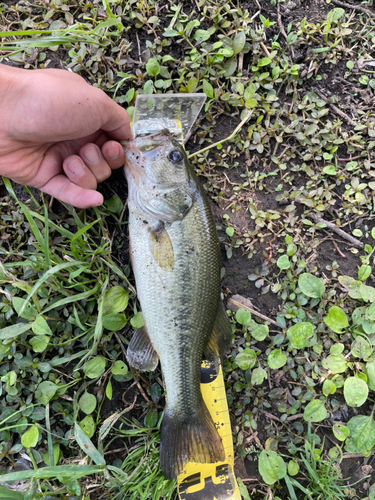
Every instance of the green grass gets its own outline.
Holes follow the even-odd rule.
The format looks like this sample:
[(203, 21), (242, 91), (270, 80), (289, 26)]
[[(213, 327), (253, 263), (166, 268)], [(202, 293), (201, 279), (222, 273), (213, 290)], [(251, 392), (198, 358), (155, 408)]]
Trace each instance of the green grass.
[[(373, 99), (375, 84), (371, 66), (362, 65), (371, 55), (375, 22), (368, 17), (327, 7), (320, 19), (302, 15), (288, 26), (285, 2), (264, 2), (263, 11), (241, 9), (240, 3), (219, 1), (194, 3), (191, 9), (168, 2), (168, 11), (153, 1), (115, 2), (71, 8), (64, 3), (50, 7), (38, 1), (32, 10), (29, 4), (0, 8), (1, 58), (26, 67), (49, 67), (58, 53), (67, 68), (76, 71), (132, 111), (137, 93), (206, 92), (207, 104), (188, 148), (197, 171), (223, 217), (219, 235), (229, 263), (239, 260), (228, 272), (247, 267), (241, 257), (249, 257), (251, 270), (240, 287), (272, 305), (269, 315), (279, 327), (244, 311), (232, 315), (238, 338), (224, 366), (237, 456), (243, 457), (261, 449), (247, 442), (269, 412), (278, 420), (262, 422), (262, 447), (270, 437), (279, 458), (292, 455), (301, 466), (298, 476), (284, 475), (291, 500), (300, 493), (313, 500), (344, 495), (339, 467), (343, 452), (368, 454), (374, 446), (372, 417), (364, 402), (373, 400), (375, 335), (372, 309), (373, 229), (375, 119), (371, 107), (364, 102), (363, 90)], [(103, 429), (103, 403), (112, 397), (113, 381), (128, 381), (133, 377), (119, 356), (129, 340), (125, 330), (137, 321), (134, 287), (128, 282), (129, 270), (114, 263), (107, 219), (123, 225), (123, 204), (116, 195), (98, 210), (78, 211), (66, 206), (56, 215), (43, 200), (18, 202), (9, 182), (4, 181), (10, 195), (0, 201), (2, 243), (0, 247), (0, 376), (3, 394), (0, 403), (0, 445), (5, 469), (25, 450), (21, 437), (36, 425), (38, 443), (22, 438), (31, 451), (37, 470), (27, 471), (27, 480), (34, 477), (27, 494), (15, 492), (15, 498), (89, 494), (85, 487), (95, 482), (108, 498), (173, 498), (174, 484), (164, 480), (158, 468), (157, 400), (139, 405), (139, 422), (131, 418), (117, 430), (116, 417)], [(359, 416), (349, 415), (345, 429), (333, 429), (339, 456), (327, 455), (313, 443), (310, 428), (341, 409), (343, 403), (358, 405)], [(344, 231), (365, 243), (363, 250), (350, 245), (314, 219), (314, 215), (338, 224)], [(85, 457), (88, 469), (80, 469), (84, 479), (69, 482), (64, 468)], [(114, 460), (109, 452), (115, 436), (123, 441), (126, 457)], [(279, 5), (286, 36), (281, 35), (275, 17), (265, 12)], [(155, 374), (140, 380), (147, 395), (153, 395)], [(346, 84), (331, 86), (336, 68)], [(266, 497), (266, 479), (253, 499)], [(271, 486), (275, 497), (284, 479), (279, 477)], [(356, 105), (351, 110), (343, 99), (350, 94)], [(289, 389), (272, 384), (280, 375)], [(330, 104), (340, 107), (348, 116), (340, 116)], [(365, 447), (360, 439), (364, 431), (369, 435)], [(42, 459), (54, 464), (41, 469)], [(232, 288), (227, 275), (223, 286)], [(322, 265), (320, 255), (330, 258)]]

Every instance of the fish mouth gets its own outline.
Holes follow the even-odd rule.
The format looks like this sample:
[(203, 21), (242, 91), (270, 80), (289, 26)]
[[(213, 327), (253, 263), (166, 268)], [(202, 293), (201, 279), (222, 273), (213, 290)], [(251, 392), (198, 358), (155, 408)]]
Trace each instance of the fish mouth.
[(143, 171), (145, 161), (155, 159), (158, 157), (163, 157), (165, 153), (166, 145), (169, 140), (171, 135), (168, 129), (164, 129), (153, 133), (140, 135), (131, 141), (121, 141), (124, 150), (125, 158), (125, 167), (129, 167), (139, 172)]

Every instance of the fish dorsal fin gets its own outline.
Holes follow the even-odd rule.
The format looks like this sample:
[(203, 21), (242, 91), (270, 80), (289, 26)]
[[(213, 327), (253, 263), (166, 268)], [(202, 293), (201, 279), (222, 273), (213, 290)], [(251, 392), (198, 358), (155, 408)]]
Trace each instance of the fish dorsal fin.
[(216, 318), (213, 330), (211, 335), (204, 350), (204, 354), (208, 360), (213, 360), (219, 356), (223, 358), (229, 349), (232, 342), (233, 337), (231, 324), (225, 310), (223, 303), (220, 301)]
[(142, 326), (141, 328), (135, 329), (131, 340), (127, 350), (127, 359), (130, 366), (140, 371), (154, 371), (158, 363), (159, 357), (154, 348), (151, 342), (146, 326)]
[(149, 245), (151, 253), (156, 262), (162, 269), (172, 271), (174, 266), (174, 253), (172, 243), (166, 230), (163, 226), (161, 229), (155, 230), (150, 231)]

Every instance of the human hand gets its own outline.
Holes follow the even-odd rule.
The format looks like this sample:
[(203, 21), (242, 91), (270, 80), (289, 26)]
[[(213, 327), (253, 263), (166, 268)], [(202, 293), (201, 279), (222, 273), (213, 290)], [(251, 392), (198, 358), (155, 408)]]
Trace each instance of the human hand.
[(96, 190), (97, 184), (109, 177), (112, 169), (120, 168), (124, 163), (123, 147), (117, 141), (131, 139), (129, 114), (102, 91), (88, 84), (83, 78), (71, 72), (57, 69), (27, 70), (0, 65), (0, 174), (22, 184), (35, 187), (60, 200), (79, 208), (102, 205), (104, 197)]

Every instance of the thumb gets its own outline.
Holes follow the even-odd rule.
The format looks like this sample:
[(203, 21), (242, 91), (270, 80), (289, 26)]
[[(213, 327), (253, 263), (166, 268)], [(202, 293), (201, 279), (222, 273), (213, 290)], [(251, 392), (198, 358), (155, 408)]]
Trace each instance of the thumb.
[(119, 141), (132, 139), (130, 124), (130, 117), (126, 110), (119, 105), (101, 90), (102, 96), (102, 100), (101, 104), (103, 112), (103, 122), (100, 128), (104, 131), (113, 139)]

